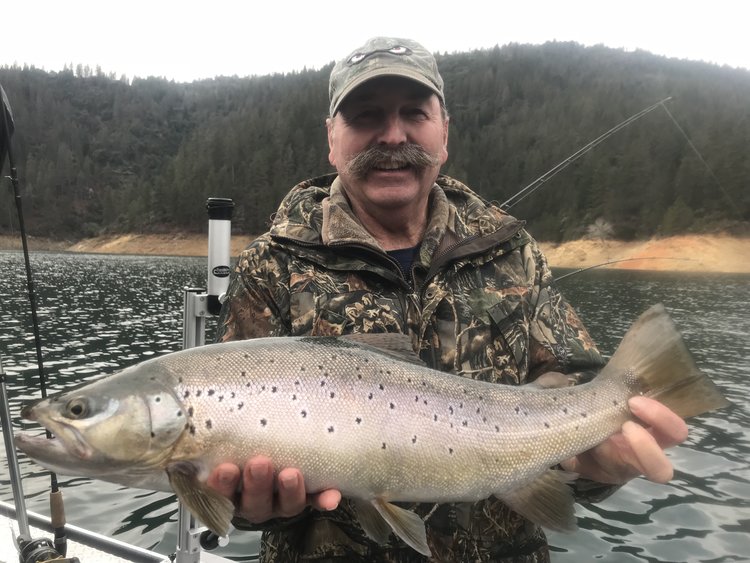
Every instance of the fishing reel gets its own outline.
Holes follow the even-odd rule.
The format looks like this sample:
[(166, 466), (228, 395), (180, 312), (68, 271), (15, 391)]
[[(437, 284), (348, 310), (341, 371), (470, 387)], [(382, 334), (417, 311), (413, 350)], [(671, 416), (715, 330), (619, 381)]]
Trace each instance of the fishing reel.
[(47, 538), (36, 539), (26, 538), (22, 536), (18, 538), (19, 558), (19, 563), (40, 563), (44, 562), (65, 563), (81, 563), (77, 557), (66, 558), (59, 554), (55, 548), (51, 540)]

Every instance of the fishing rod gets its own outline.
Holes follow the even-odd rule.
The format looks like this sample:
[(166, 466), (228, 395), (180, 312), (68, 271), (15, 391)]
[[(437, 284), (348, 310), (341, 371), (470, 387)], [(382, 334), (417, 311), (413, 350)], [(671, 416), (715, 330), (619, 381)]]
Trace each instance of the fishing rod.
[(519, 191), (505, 201), (499, 206), (504, 210), (508, 210), (532, 194), (541, 187), (547, 181), (601, 143), (616, 133), (660, 106), (665, 108), (664, 103), (672, 99), (671, 96), (661, 100), (654, 104), (629, 117), (617, 125), (595, 139), (559, 163), (547, 172)]
[[(36, 298), (22, 207), (22, 201), (19, 186), (18, 173), (14, 162), (11, 138), (15, 128), (13, 116), (7, 96), (4, 90), (0, 84), (0, 99), (2, 107), (0, 111), (0, 171), (1, 173), (7, 155), (9, 167), (9, 178), (12, 184), (25, 264), (27, 286), (31, 312), (40, 388), (42, 398), (47, 397), (46, 380), (43, 364), (40, 333), (36, 305)], [(50, 471), (50, 503), (51, 519), (54, 530), (54, 549), (60, 556), (64, 557), (67, 550), (67, 540), (65, 532), (65, 517), (62, 496), (55, 473)], [(26, 547), (42, 540), (32, 540), (28, 534), (28, 522), (24, 521), (26, 532)], [(24, 500), (19, 478), (18, 488), (21, 495), (17, 500), (17, 505), (23, 504)], [(48, 429), (46, 433), (48, 439), (53, 438)]]

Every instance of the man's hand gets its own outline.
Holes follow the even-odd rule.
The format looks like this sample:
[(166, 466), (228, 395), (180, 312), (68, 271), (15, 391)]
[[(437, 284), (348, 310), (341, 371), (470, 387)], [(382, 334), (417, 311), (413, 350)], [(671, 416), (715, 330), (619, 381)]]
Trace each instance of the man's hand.
[(291, 517), (300, 513), (308, 506), (324, 511), (336, 509), (341, 499), (340, 492), (332, 489), (309, 495), (306, 492), (303, 477), (299, 470), (292, 468), (281, 469), (274, 483), (274, 468), (271, 460), (263, 456), (258, 456), (249, 460), (242, 470), (236, 465), (229, 463), (219, 465), (210, 474), (207, 481), (208, 486), (214, 489), (235, 503), (236, 514), (255, 524), (277, 517)]
[(628, 401), (632, 414), (640, 420), (644, 426), (630, 420), (623, 425), (620, 433), (614, 435), (601, 444), (566, 461), (561, 464), (564, 469), (577, 473), (584, 478), (603, 483), (622, 484), (640, 475), (654, 482), (665, 483), (673, 477), (673, 467), (663, 450), (681, 443), (687, 438), (688, 429), (683, 419), (659, 402), (643, 396), (635, 396)]

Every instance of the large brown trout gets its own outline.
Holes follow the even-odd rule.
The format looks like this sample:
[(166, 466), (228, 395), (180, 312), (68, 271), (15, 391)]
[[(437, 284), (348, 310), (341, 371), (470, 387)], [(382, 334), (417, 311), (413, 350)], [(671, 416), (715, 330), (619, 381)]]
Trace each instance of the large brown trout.
[(565, 530), (576, 527), (569, 474), (553, 469), (559, 462), (601, 443), (629, 420), (628, 399), (636, 394), (654, 397), (685, 418), (728, 404), (716, 386), (698, 370), (665, 309), (656, 305), (643, 314), (626, 334), (615, 355), (592, 382), (571, 387), (513, 386), (490, 384), (436, 371), (415, 363), (416, 356), (377, 348), (394, 335), (365, 335), (361, 338), (307, 337), (266, 338), (209, 345), (165, 355), (128, 368), (116, 374), (24, 407), (21, 415), (49, 429), (56, 439), (19, 434), (15, 444), (37, 463), (62, 474), (83, 475), (139, 488), (173, 490), (197, 517), (218, 534), (226, 534), (234, 510), (231, 503), (204, 485), (208, 474), (220, 461), (241, 464), (258, 453), (270, 457), (278, 468), (299, 467), (309, 492), (335, 487), (357, 502), (358, 518), (364, 530), (377, 541), (386, 542), (391, 530), (419, 552), (429, 555), (423, 522), (417, 515), (392, 503), (396, 501), (458, 502), (475, 501), (495, 495), (517, 511), (546, 527)]

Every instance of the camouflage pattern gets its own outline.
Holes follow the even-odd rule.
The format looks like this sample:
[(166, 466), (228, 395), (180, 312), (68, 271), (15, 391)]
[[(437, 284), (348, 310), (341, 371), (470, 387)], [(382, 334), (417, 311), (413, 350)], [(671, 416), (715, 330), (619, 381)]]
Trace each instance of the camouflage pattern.
[[(552, 284), (552, 275), (538, 246), (523, 228), (522, 223), (481, 199), (460, 182), (440, 175), (430, 195), (431, 215), (409, 284), (396, 263), (375, 242), (354, 217), (337, 177), (330, 175), (303, 182), (292, 189), (279, 208), (269, 232), (257, 238), (239, 257), (220, 320), (219, 339), (224, 340), (290, 335), (338, 335), (350, 333), (397, 332), (411, 335), (414, 348), (428, 365), (464, 377), (515, 385), (527, 383), (546, 371), (573, 372), (598, 369), (604, 362), (577, 315)], [(425, 519), (433, 561), (548, 561), (547, 541), (541, 529), (493, 498), (473, 504), (449, 505), (422, 504), (410, 506)], [(381, 546), (366, 538), (356, 521), (354, 509), (346, 499), (337, 510), (325, 513), (309, 510), (292, 520), (277, 520), (256, 527), (237, 521), (238, 528), (263, 529), (262, 562), (332, 561), (422, 562), (428, 560), (392, 536), (390, 545)], [(586, 499), (610, 489), (589, 484)]]
[(434, 92), (445, 106), (445, 98), (443, 90), (443, 80), (439, 72), (434, 56), (421, 45), (414, 40), (384, 37), (376, 37), (370, 39), (362, 46), (337, 63), (332, 70), (329, 81), (330, 116), (334, 116), (339, 106), (346, 96), (363, 83), (371, 79), (382, 76), (400, 76), (420, 83)]

